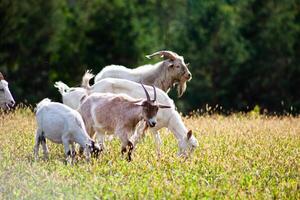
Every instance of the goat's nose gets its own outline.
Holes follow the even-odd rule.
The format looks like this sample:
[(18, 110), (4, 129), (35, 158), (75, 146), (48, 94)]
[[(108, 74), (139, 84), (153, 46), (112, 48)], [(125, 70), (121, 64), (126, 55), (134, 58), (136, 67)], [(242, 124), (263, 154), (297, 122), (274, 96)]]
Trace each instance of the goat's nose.
[(10, 103), (12, 106), (15, 104), (15, 101), (12, 100)]
[(154, 127), (156, 124), (156, 122), (151, 122), (149, 123), (150, 127)]

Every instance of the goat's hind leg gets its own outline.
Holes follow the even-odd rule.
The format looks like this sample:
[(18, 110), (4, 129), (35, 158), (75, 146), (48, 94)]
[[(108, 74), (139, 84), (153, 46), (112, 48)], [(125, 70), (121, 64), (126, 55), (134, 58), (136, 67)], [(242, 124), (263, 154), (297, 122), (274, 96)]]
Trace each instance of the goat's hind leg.
[(39, 149), (40, 141), (40, 136), (42, 133), (43, 132), (39, 129), (37, 129), (36, 132), (35, 139), (34, 152), (34, 156), (35, 160), (38, 160)]
[(46, 143), (46, 139), (44, 135), (44, 132), (42, 132), (40, 136), (40, 142), (42, 146), (43, 150), (44, 158), (46, 161), (49, 157), (49, 151)]

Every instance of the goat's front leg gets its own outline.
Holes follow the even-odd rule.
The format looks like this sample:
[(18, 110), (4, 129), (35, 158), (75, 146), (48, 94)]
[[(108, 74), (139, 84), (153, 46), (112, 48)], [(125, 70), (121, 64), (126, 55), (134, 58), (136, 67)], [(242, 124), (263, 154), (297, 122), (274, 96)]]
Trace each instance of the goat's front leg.
[(156, 130), (151, 130), (152, 133), (155, 139), (156, 149), (157, 155), (159, 159), (161, 156), (161, 151), (160, 149), (162, 142), (159, 132)]
[(120, 139), (122, 144), (121, 151), (122, 155), (127, 152), (127, 146), (128, 148), (128, 159), (126, 160), (130, 161), (132, 160), (131, 155), (134, 148), (134, 146), (132, 142), (128, 140), (128, 135), (127, 133), (122, 131), (123, 132), (117, 132), (117, 134)]
[(128, 141), (127, 145), (129, 149), (128, 152), (128, 161), (131, 161), (133, 159), (131, 157), (133, 149), (134, 149), (134, 146), (131, 141), (128, 140)]
[(73, 162), (75, 160), (76, 152), (75, 148), (75, 144), (73, 141), (71, 144), (71, 155)]
[(130, 140), (134, 145), (135, 146), (141, 139), (145, 137), (145, 132), (147, 128), (147, 126), (143, 120), (141, 120), (136, 126), (134, 133), (130, 138)]
[(98, 131), (96, 131), (96, 136), (95, 134), (96, 140), (98, 143), (101, 149), (99, 150), (102, 151), (105, 149), (105, 142), (104, 144), (105, 138), (106, 136), (100, 132)]
[[(70, 147), (69, 139), (64, 137), (62, 139), (63, 146), (64, 144), (64, 149), (66, 158), (66, 162), (70, 164), (71, 164), (73, 163), (73, 159), (71, 155), (72, 155), (72, 153)], [(71, 162), (70, 160), (71, 158)]]

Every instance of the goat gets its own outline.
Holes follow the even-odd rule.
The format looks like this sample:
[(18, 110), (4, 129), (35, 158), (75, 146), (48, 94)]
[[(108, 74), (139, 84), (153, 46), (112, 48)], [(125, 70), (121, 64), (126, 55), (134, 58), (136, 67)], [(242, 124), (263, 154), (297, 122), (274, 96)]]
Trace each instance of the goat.
[[(63, 100), (63, 103), (71, 108), (76, 109), (77, 109), (80, 103), (80, 100), (82, 100), (82, 98), (86, 96), (87, 92), (88, 91), (84, 88), (80, 87), (73, 87), (71, 88), (69, 87), (64, 83), (60, 81), (56, 82), (55, 81), (54, 87), (58, 88), (59, 92), (62, 96)], [(72, 98), (68, 98), (68, 97), (71, 92), (72, 94)], [(86, 80), (89, 77), (85, 77)], [(63, 97), (67, 96), (66, 97), (66, 98)]]
[(122, 144), (121, 153), (123, 154), (127, 151), (127, 147), (129, 147), (128, 156), (128, 161), (131, 161), (131, 155), (134, 145), (129, 139), (135, 129), (137, 124), (143, 119), (145, 122), (145, 126), (155, 127), (156, 123), (156, 116), (159, 108), (171, 108), (168, 106), (156, 103), (156, 90), (153, 85), (154, 99), (151, 100), (148, 92), (142, 83), (142, 87), (146, 95), (147, 99), (136, 99), (124, 94), (100, 93), (94, 93), (90, 95), (85, 99), (83, 101), (78, 110), (82, 117), (85, 123), (87, 131), (91, 137), (96, 131), (96, 137), (100, 137), (103, 138), (104, 134), (113, 134), (119, 137)]
[[(54, 102), (46, 98), (37, 104), (36, 113), (37, 128), (36, 132), (35, 141), (34, 152), (35, 160), (39, 159), (38, 158), (39, 147), (41, 143), (43, 148), (44, 158), (47, 159), (48, 157), (48, 148), (46, 144), (46, 138), (56, 143), (63, 143), (67, 162), (71, 156), (71, 163), (73, 163), (75, 154), (75, 149), (74, 142), (78, 143), (81, 147), (85, 149), (86, 155), (86, 159), (89, 160), (90, 158), (90, 153), (94, 153), (96, 156), (100, 151), (100, 147), (90, 138), (85, 129), (85, 126), (81, 116), (77, 111), (72, 109), (65, 105), (60, 103)], [(70, 149), (70, 144), (72, 147), (72, 152)]]
[[(179, 150), (178, 155), (187, 155), (189, 151), (193, 151), (198, 145), (197, 139), (192, 135), (192, 131), (187, 129), (182, 120), (180, 115), (176, 110), (173, 102), (163, 90), (157, 89), (157, 101), (160, 103), (171, 106), (171, 109), (159, 109), (157, 116), (157, 123), (155, 127), (148, 129), (155, 137), (155, 139), (157, 154), (160, 155), (161, 138), (160, 139), (159, 130), (164, 127), (168, 128), (174, 135), (178, 142)], [(94, 85), (90, 86), (88, 81), (91, 77), (87, 71), (84, 76), (82, 81), (83, 85), (86, 89), (86, 91), (79, 90), (78, 88), (70, 88), (64, 84), (54, 84), (60, 91), (66, 91), (63, 93), (61, 93), (63, 103), (76, 109), (80, 104), (80, 100), (85, 97), (87, 93), (91, 93), (98, 92), (104, 93), (108, 92), (117, 94), (122, 93), (126, 94), (135, 98), (141, 98), (144, 96), (144, 92), (138, 83), (123, 79), (107, 78), (95, 83)], [(143, 133), (140, 125), (137, 129), (137, 131), (131, 139), (136, 145), (140, 137)], [(152, 87), (146, 86), (144, 87), (149, 91)]]
[(4, 110), (8, 110), (12, 107), (14, 106), (15, 102), (13, 96), (12, 96), (8, 86), (8, 82), (4, 79), (4, 77), (0, 71), (0, 108)]
[(123, 66), (117, 65), (110, 65), (103, 68), (102, 71), (97, 74), (95, 78), (95, 83), (105, 78), (116, 78), (125, 79), (140, 83), (143, 83), (147, 85), (153, 85), (161, 89), (167, 93), (173, 85), (177, 84), (177, 88), (178, 96), (181, 97), (186, 89), (186, 82), (191, 80), (192, 76), (188, 68), (188, 64), (185, 63), (183, 57), (171, 51), (159, 51), (149, 55), (145, 56), (149, 59), (154, 56), (159, 55), (164, 58), (166, 58), (166, 60), (157, 63), (153, 65), (151, 64), (141, 66), (134, 69), (130, 69)]

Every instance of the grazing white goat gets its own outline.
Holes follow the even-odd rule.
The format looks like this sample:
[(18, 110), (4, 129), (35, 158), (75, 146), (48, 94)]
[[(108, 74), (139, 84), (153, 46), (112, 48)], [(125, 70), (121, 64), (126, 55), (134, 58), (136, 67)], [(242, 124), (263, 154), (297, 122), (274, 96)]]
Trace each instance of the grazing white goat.
[[(149, 129), (155, 137), (156, 147), (158, 155), (160, 154), (161, 139), (158, 131), (164, 127), (168, 128), (174, 135), (178, 141), (179, 151), (179, 155), (187, 155), (189, 152), (189, 150), (194, 150), (198, 146), (198, 142), (196, 138), (192, 135), (192, 131), (187, 129), (184, 124), (179, 114), (176, 110), (173, 102), (163, 90), (157, 89), (157, 101), (160, 103), (171, 106), (171, 109), (159, 109), (157, 116), (157, 123), (155, 127)], [(83, 77), (83, 87), (87, 88), (87, 91), (83, 91), (76, 88), (70, 88), (61, 82), (57, 82), (55, 85), (60, 91), (64, 91), (63, 93), (61, 92), (63, 103), (70, 106), (74, 106), (75, 110), (80, 104), (80, 100), (88, 93), (92, 93), (99, 92), (104, 93), (108, 92), (118, 94), (123, 93), (135, 98), (141, 98), (144, 96), (144, 92), (138, 83), (130, 81), (123, 79), (107, 78), (95, 83), (94, 85), (90, 86), (88, 81), (92, 76), (88, 71)], [(131, 140), (136, 143), (142, 134), (142, 128), (140, 127), (136, 130), (138, 130)], [(148, 91), (150, 91), (150, 95), (154, 95), (152, 94), (150, 86), (145, 86)]]
[(7, 110), (14, 106), (15, 102), (13, 97), (12, 96), (8, 86), (8, 82), (4, 79), (4, 77), (0, 71), (0, 108), (4, 110)]
[(127, 150), (127, 147), (129, 147), (128, 156), (128, 160), (131, 161), (131, 153), (135, 145), (129, 140), (130, 135), (131, 137), (137, 125), (142, 119), (146, 122), (146, 126), (155, 127), (156, 123), (156, 116), (159, 108), (170, 108), (170, 106), (161, 105), (156, 103), (156, 90), (153, 85), (154, 97), (151, 101), (149, 94), (142, 84), (142, 86), (146, 95), (147, 99), (136, 99), (124, 94), (100, 93), (94, 93), (90, 95), (83, 101), (78, 110), (82, 117), (85, 123), (87, 131), (91, 137), (96, 131), (96, 136), (99, 135), (102, 139), (105, 134), (113, 134), (119, 137), (121, 141), (122, 145), (121, 151), (123, 155)]
[(158, 88), (162, 89), (163, 91), (168, 92), (170, 88), (177, 84), (178, 97), (182, 96), (186, 89), (186, 82), (191, 80), (192, 76), (188, 68), (188, 64), (185, 63), (183, 57), (171, 51), (161, 51), (145, 56), (149, 59), (154, 56), (159, 55), (162, 57), (166, 58), (166, 60), (157, 63), (153, 65), (152, 64), (144, 65), (134, 69), (130, 69), (123, 66), (117, 65), (110, 65), (103, 68), (102, 71), (97, 74), (95, 78), (95, 83), (105, 78), (117, 78), (130, 80), (135, 82), (142, 83), (146, 85), (153, 85)]
[[(85, 129), (85, 126), (81, 116), (77, 111), (72, 109), (65, 105), (60, 103), (54, 102), (46, 98), (37, 104), (36, 113), (37, 127), (35, 139), (34, 153), (36, 161), (38, 158), (39, 145), (41, 144), (43, 148), (44, 157), (48, 159), (48, 149), (46, 143), (46, 138), (56, 143), (63, 143), (66, 156), (68, 161), (71, 156), (72, 163), (75, 155), (74, 142), (78, 143), (81, 147), (85, 149), (87, 161), (90, 159), (90, 153), (98, 154), (101, 148), (90, 138)], [(70, 149), (70, 144), (72, 147), (72, 152)]]

